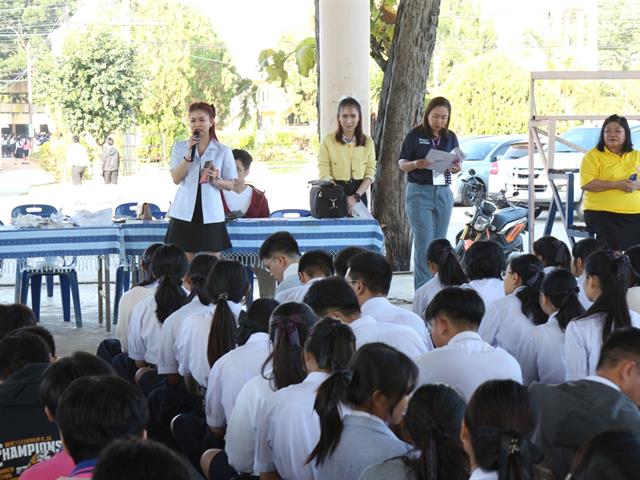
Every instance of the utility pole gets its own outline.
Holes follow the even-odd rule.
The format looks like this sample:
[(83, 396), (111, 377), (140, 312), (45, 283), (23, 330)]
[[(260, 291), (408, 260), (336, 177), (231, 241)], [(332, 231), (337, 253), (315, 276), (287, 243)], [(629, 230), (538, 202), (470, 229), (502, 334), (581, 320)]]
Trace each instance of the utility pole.
[(28, 115), (29, 119), (28, 132), (28, 137), (32, 138), (34, 134), (33, 121), (33, 106), (32, 83), (32, 63), (30, 45), (30, 39), (27, 39), (26, 45), (27, 67), (27, 77)]

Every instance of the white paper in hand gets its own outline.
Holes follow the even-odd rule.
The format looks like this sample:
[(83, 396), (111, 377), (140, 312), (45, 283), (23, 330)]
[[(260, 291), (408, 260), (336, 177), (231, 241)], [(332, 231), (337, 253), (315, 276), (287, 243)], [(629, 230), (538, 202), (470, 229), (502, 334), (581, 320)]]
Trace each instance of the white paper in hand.
[(442, 173), (452, 168), (454, 162), (458, 157), (454, 154), (435, 149), (430, 149), (425, 158), (431, 162), (431, 165), (428, 167), (433, 171)]
[(351, 210), (351, 216), (366, 219), (373, 219), (374, 217), (370, 212), (367, 207), (362, 201), (358, 201)]

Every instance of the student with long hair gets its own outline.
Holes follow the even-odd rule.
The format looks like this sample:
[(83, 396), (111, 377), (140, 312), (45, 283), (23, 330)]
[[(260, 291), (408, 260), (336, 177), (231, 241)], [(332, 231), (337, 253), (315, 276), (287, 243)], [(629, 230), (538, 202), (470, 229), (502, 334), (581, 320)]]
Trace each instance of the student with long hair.
[(442, 384), (421, 385), (413, 394), (402, 423), (402, 431), (408, 443), (414, 445), (415, 451), (402, 456), (368, 468), (361, 476), (359, 480), (467, 480), (469, 476), (468, 459), (460, 440), (460, 430), (466, 404), (453, 387)]
[(575, 456), (572, 472), (570, 476), (571, 480), (632, 480), (636, 479), (640, 470), (640, 433), (624, 430), (611, 430), (597, 434), (588, 441)]
[(318, 388), (334, 371), (346, 368), (355, 350), (355, 337), (349, 326), (336, 319), (325, 317), (312, 327), (304, 347), (304, 358), (307, 375), (302, 382), (279, 390), (266, 399), (258, 419), (256, 447), (257, 468), (263, 480), (286, 478), (301, 480), (314, 480), (317, 472), (314, 464), (305, 461), (320, 438), (320, 426), (318, 417), (313, 408)]
[(214, 307), (212, 311), (201, 312), (190, 316), (184, 320), (178, 343), (179, 369), (180, 375), (184, 376), (189, 390), (195, 393), (197, 386), (191, 381), (190, 377), (202, 388), (206, 388), (211, 368), (219, 358), (236, 346), (236, 334), (239, 316), (242, 309), (242, 303), (248, 290), (248, 280), (245, 267), (237, 261), (225, 260), (219, 260), (212, 269), (207, 280), (206, 292)]
[(548, 235), (550, 236), (544, 236), (535, 241), (533, 245), (533, 252), (542, 262), (546, 273), (556, 268), (570, 269), (572, 259), (570, 250), (566, 244), (555, 237)]
[[(318, 470), (316, 480), (357, 480), (364, 470), (374, 464), (408, 453), (411, 447), (396, 437), (388, 425), (398, 425), (405, 413), (411, 392), (415, 387), (418, 371), (416, 366), (410, 358), (393, 348), (381, 343), (370, 343), (360, 348), (353, 357), (347, 369), (335, 372), (319, 387), (314, 408), (319, 415), (321, 428), (320, 439), (308, 458), (308, 462), (315, 462)], [(350, 409), (345, 414), (344, 406)]]
[[(539, 302), (540, 292), (540, 286), (544, 277), (544, 268), (542, 263), (536, 256), (529, 254), (524, 254), (511, 259), (505, 273), (504, 284), (504, 292), (506, 296), (494, 302), (489, 306), (481, 323), (478, 332), (484, 340), (494, 346), (499, 346), (514, 356), (523, 367), (522, 339), (527, 336), (536, 325), (541, 325), (547, 321), (547, 315), (542, 309)], [(523, 378), (527, 377), (523, 371)]]
[(578, 241), (572, 248), (572, 254), (571, 273), (577, 278), (578, 286), (580, 290), (579, 297), (580, 302), (585, 310), (589, 308), (592, 304), (592, 302), (588, 300), (584, 292), (584, 288), (585, 274), (584, 269), (587, 257), (592, 253), (603, 248), (602, 244), (594, 238), (586, 238)]
[(625, 252), (629, 259), (630, 263), (630, 275), (629, 286), (627, 294), (627, 301), (630, 309), (636, 313), (640, 313), (640, 245), (632, 247)]
[(430, 280), (415, 291), (413, 306), (413, 312), (424, 318), (424, 312), (431, 301), (439, 291), (446, 287), (457, 286), (467, 283), (468, 280), (455, 254), (452, 246), (447, 239), (438, 239), (431, 242), (427, 250), (426, 259), (428, 268), (433, 276)]
[(218, 480), (230, 479), (239, 474), (259, 474), (254, 464), (257, 421), (265, 400), (269, 395), (278, 390), (303, 381), (305, 377), (305, 367), (303, 359), (303, 347), (308, 337), (310, 330), (317, 318), (307, 305), (292, 302), (279, 305), (273, 312), (270, 321), (270, 330), (269, 335), (273, 348), (261, 368), (261, 373), (247, 382), (239, 393), (227, 424), (224, 450), (215, 449), (207, 450), (199, 461), (202, 471), (210, 478)]
[(585, 266), (585, 294), (593, 304), (583, 315), (576, 318), (569, 323), (566, 329), (564, 346), (566, 367), (566, 380), (575, 380), (594, 374), (599, 358), (602, 345), (614, 330), (631, 326), (640, 328), (640, 315), (629, 310), (626, 298), (629, 278), (629, 260), (627, 256), (608, 250), (598, 250), (588, 257)]
[(485, 308), (495, 301), (505, 296), (502, 275), (506, 267), (505, 256), (501, 246), (496, 242), (492, 240), (475, 241), (465, 253), (462, 262), (465, 273), (470, 281), (462, 286), (475, 289), (485, 303)]
[(566, 327), (572, 319), (583, 315), (585, 311), (578, 298), (579, 291), (576, 279), (571, 272), (558, 268), (546, 274), (542, 282), (540, 290), (540, 304), (542, 309), (549, 317), (547, 322), (537, 326), (528, 332), (522, 339), (521, 356), (521, 361), (525, 385), (535, 381), (547, 384), (558, 384), (564, 382), (566, 374), (564, 352), (564, 340)]
[(485, 383), (478, 388), (467, 405), (460, 436), (463, 446), (469, 457), (472, 473), (468, 480), (532, 480), (536, 477), (535, 466), (541, 459), (530, 439), (536, 426), (538, 412), (526, 387), (511, 380), (493, 380)]

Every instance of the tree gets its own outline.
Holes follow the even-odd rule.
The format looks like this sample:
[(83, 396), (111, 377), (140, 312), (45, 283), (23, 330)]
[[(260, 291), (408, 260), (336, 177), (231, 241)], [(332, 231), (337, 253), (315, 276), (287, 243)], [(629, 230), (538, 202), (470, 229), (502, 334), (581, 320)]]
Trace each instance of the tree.
[(638, 27), (638, 14), (640, 10), (640, 0), (598, 0), (598, 21), (599, 25), (598, 32), (599, 67), (604, 70), (630, 70), (640, 62), (640, 31)]

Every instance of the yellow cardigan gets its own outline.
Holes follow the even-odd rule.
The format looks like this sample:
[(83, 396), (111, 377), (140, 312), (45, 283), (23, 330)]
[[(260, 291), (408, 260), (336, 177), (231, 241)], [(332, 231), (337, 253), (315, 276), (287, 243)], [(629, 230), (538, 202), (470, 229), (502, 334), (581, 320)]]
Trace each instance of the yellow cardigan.
[(373, 182), (375, 175), (376, 165), (374, 144), (372, 138), (366, 135), (366, 141), (364, 146), (356, 147), (355, 142), (348, 144), (342, 144), (335, 139), (335, 135), (333, 133), (324, 137), (321, 143), (318, 162), (319, 178), (323, 180), (329, 180), (348, 181), (352, 179), (361, 180), (365, 178), (370, 178)]

